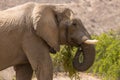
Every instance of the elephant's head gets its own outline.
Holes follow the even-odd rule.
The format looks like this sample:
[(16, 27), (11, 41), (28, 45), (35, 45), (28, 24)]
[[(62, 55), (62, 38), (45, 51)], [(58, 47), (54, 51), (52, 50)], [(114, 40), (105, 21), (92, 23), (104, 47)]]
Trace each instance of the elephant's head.
[[(73, 66), (76, 70), (80, 71), (84, 71), (88, 69), (93, 63), (95, 58), (95, 51), (94, 44), (98, 41), (96, 40), (90, 40), (91, 38), (89, 34), (82, 23), (80, 19), (75, 18), (70, 20), (61, 21), (59, 26), (60, 34), (60, 44), (65, 44), (73, 46), (77, 46), (78, 48), (78, 49), (75, 56), (73, 60)], [(83, 56), (83, 60), (82, 62), (78, 61), (80, 60), (79, 57), (82, 52)]]
[[(91, 40), (89, 39), (91, 39), (89, 34), (83, 25), (80, 19), (75, 18), (73, 19), (71, 15), (72, 13), (73, 12), (69, 9), (67, 9), (67, 8), (62, 11), (56, 10), (54, 8), (48, 7), (44, 7), (42, 8), (38, 6), (36, 7), (35, 7), (32, 14), (33, 20), (33, 24), (35, 31), (39, 37), (43, 39), (49, 46), (50, 47), (51, 47), (53, 52), (58, 51), (59, 51), (60, 44), (65, 44), (73, 46), (77, 46), (78, 48), (78, 50), (73, 61), (73, 67), (79, 71), (84, 71), (88, 69), (93, 63), (95, 56), (95, 50), (94, 45), (93, 45), (95, 41)], [(84, 56), (83, 63), (79, 63), (79, 56), (81, 52), (82, 52)]]
[(55, 52), (60, 50), (60, 46), (59, 27), (60, 22), (64, 21), (65, 20), (70, 20), (71, 10), (67, 8), (60, 8), (60, 11), (57, 7), (53, 6), (42, 6), (38, 4), (37, 4), (35, 8), (34, 8), (32, 13), (33, 27), (35, 31), (36, 34), (47, 43), (50, 49), (50, 52), (57, 53)]

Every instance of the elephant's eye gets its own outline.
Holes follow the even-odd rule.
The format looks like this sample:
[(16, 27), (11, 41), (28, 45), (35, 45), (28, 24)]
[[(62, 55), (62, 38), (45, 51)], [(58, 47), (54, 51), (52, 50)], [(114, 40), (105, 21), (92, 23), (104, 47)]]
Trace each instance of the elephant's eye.
[(72, 23), (73, 26), (77, 26), (77, 23)]

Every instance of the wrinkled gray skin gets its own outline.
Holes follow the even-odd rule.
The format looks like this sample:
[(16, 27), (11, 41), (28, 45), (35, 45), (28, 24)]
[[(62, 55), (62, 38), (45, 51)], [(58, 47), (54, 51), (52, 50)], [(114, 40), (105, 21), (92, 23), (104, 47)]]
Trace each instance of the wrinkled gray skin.
[(80, 52), (79, 49), (74, 60), (73, 61), (73, 65), (77, 70), (82, 71), (83, 71), (89, 68), (92, 64), (94, 60), (94, 49), (93, 45), (89, 45), (82, 43), (86, 40), (90, 38), (89, 34), (87, 32), (79, 19), (76, 19), (70, 20), (70, 16), (71, 10), (66, 8), (67, 9), (61, 9), (61, 11), (58, 7), (60, 6), (49, 5), (39, 4), (30, 2), (23, 5), (8, 9), (0, 12), (0, 70), (2, 70), (8, 67), (13, 66), (14, 66), (16, 73), (16, 80), (31, 80), (32, 75), (34, 70), (35, 71), (37, 78), (37, 80), (52, 80), (53, 78), (53, 70), (52, 63), (49, 52), (52, 47), (53, 52), (55, 51), (59, 51), (60, 45), (60, 44), (64, 44), (68, 45), (81, 47), (85, 56), (83, 63), (79, 63), (78, 58)]

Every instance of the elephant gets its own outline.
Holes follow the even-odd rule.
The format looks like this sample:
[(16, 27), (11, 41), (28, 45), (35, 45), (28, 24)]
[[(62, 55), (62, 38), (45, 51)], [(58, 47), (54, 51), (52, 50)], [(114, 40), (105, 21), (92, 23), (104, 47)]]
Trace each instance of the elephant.
[[(52, 80), (53, 78), (53, 70), (52, 61), (50, 56), (50, 52), (54, 53), (60, 50), (60, 45), (64, 45), (77, 46), (78, 50), (73, 60), (73, 65), (76, 70), (80, 71), (84, 71), (86, 70), (93, 64), (95, 56), (95, 51), (94, 44), (98, 41), (96, 40), (91, 40), (89, 33), (87, 31), (83, 25), (80, 19), (76, 18), (73, 16), (73, 12), (71, 9), (67, 8), (60, 8), (59, 5), (42, 4), (33, 2), (29, 2), (22, 5), (17, 6), (6, 10), (0, 11), (0, 70), (2, 70), (11, 66), (13, 66), (15, 70), (16, 74), (16, 80), (31, 80), (33, 72), (34, 71), (38, 80)], [(84, 58), (83, 63), (79, 63), (79, 56), (82, 51), (84, 55)]]

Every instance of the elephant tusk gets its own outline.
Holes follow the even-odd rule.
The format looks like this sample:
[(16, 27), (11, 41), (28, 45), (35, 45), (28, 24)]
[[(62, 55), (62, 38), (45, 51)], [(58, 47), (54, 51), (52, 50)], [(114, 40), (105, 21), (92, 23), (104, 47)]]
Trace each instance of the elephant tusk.
[(89, 44), (95, 44), (99, 41), (97, 40), (87, 40), (85, 41), (84, 42), (84, 43)]

